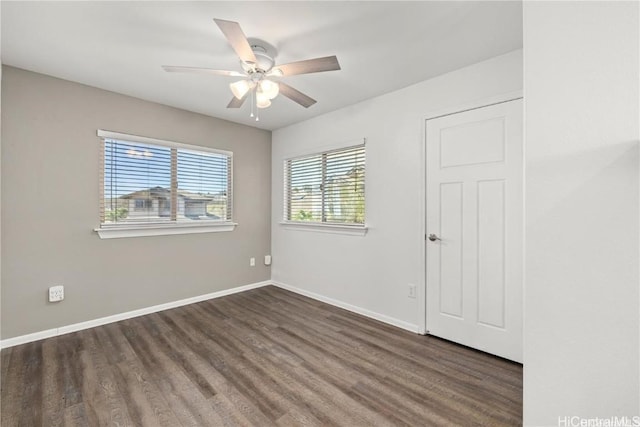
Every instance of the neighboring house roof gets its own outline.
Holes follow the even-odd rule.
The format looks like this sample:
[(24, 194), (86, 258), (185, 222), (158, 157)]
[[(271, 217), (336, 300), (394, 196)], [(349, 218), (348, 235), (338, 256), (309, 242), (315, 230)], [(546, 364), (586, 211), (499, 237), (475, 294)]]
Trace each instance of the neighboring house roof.
[[(122, 199), (163, 199), (168, 200), (171, 196), (170, 190), (159, 186), (143, 190), (139, 190), (119, 197)], [(213, 200), (213, 197), (203, 195), (182, 190), (178, 190), (178, 196), (186, 200), (199, 201), (209, 201)]]
[(139, 190), (119, 197), (122, 199), (170, 199), (170, 190), (159, 186), (143, 190)]
[(194, 200), (209, 201), (213, 200), (213, 197), (211, 197), (199, 194), (186, 191), (182, 190), (178, 190), (178, 196), (182, 197), (186, 200)]

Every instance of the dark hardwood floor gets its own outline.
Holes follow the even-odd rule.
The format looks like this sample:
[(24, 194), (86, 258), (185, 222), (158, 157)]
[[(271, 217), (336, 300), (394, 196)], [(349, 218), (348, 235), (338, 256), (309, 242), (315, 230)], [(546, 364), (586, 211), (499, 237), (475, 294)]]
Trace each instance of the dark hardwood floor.
[(413, 334), (271, 286), (2, 350), (1, 426), (24, 426), (263, 426), (336, 425), (349, 426), (452, 425), (513, 426), (522, 424), (522, 366), (439, 339)]

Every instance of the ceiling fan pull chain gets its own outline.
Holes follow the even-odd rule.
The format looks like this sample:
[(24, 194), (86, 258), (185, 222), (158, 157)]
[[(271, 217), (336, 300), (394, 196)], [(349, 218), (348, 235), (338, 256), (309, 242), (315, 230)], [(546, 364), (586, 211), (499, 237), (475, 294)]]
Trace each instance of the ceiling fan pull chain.
[(257, 105), (257, 86), (256, 84), (256, 89), (254, 91), (256, 94), (255, 98), (256, 114), (256, 121), (259, 121), (259, 109)]
[(254, 103), (255, 105), (254, 98), (254, 90), (251, 90), (251, 112), (250, 117), (254, 117)]

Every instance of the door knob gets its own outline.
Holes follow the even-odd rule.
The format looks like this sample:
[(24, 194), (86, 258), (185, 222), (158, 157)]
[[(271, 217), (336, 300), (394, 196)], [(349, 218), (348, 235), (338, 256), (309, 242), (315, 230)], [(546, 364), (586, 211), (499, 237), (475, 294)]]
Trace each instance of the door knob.
[(438, 236), (434, 234), (430, 234), (428, 237), (429, 240), (433, 242), (434, 242), (438, 240), (442, 240), (442, 239), (438, 237)]

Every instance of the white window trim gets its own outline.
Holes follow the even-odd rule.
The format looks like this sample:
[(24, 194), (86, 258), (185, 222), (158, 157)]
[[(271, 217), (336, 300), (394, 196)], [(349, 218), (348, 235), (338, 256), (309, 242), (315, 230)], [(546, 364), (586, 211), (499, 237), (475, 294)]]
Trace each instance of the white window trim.
[(189, 234), (233, 231), (238, 224), (233, 222), (203, 221), (201, 223), (195, 224), (182, 224), (178, 223), (164, 224), (158, 223), (154, 224), (118, 226), (106, 226), (94, 229), (98, 234), (101, 239), (125, 238), (134, 237), (157, 236), (183, 234)]
[[(167, 223), (128, 224), (106, 225), (93, 229), (101, 239), (140, 237), (220, 232), (228, 232), (233, 231), (238, 224), (231, 221), (199, 221), (195, 224), (175, 222)], [(179, 148), (192, 151), (201, 151), (227, 155), (233, 157), (233, 152), (201, 146), (197, 146), (159, 139), (98, 129), (96, 135), (102, 139), (111, 139), (157, 145), (174, 148)]]
[(284, 221), (279, 223), (282, 226), (287, 229), (301, 231), (320, 232), (349, 235), (362, 236), (367, 235), (368, 227), (364, 225), (343, 225), (328, 223), (308, 222), (288, 221)]
[(227, 155), (233, 157), (233, 152), (224, 150), (216, 149), (204, 146), (198, 146), (180, 143), (172, 141), (140, 136), (109, 131), (98, 129), (96, 135), (103, 139), (110, 139), (156, 145), (174, 148), (179, 148), (192, 151), (198, 151), (209, 152)]
[[(363, 236), (367, 234), (368, 228), (365, 224), (340, 224), (321, 222), (293, 221), (285, 219), (278, 224), (286, 228), (292, 230), (319, 232), (323, 232), (336, 234), (355, 235)], [(289, 156), (282, 161), (285, 165), (289, 161), (311, 156), (354, 148), (361, 145), (366, 147), (366, 138), (350, 140), (348, 143), (342, 143), (338, 145), (327, 146), (324, 150), (311, 152), (307, 152)], [(287, 177), (284, 176), (284, 194), (286, 198), (287, 184)], [(366, 203), (366, 186), (365, 188), (365, 205)], [(365, 208), (365, 222), (366, 220), (366, 206)]]

